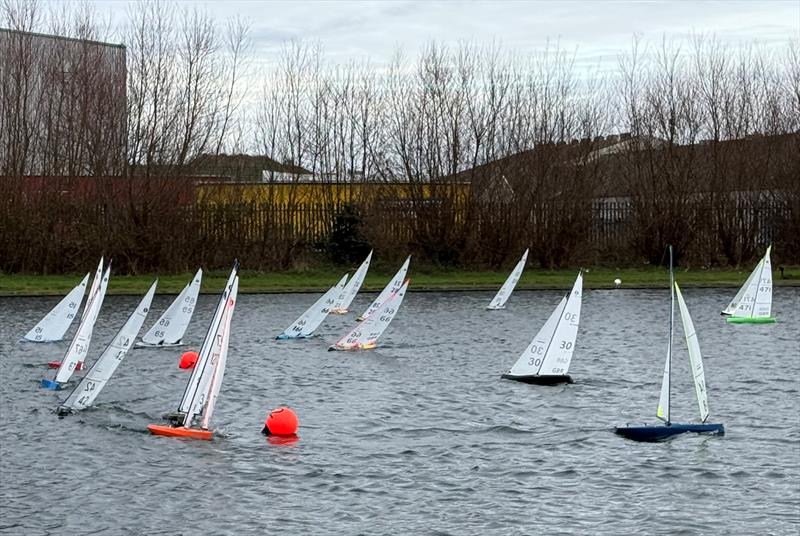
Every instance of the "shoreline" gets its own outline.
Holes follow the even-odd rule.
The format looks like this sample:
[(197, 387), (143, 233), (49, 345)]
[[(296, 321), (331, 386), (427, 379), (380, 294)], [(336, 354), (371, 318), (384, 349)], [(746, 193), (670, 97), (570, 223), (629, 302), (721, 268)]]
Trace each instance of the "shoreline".
[[(319, 293), (325, 291), (337, 282), (345, 270), (328, 269), (319, 271), (266, 273), (242, 271), (240, 293), (247, 294)], [(510, 272), (482, 272), (421, 270), (416, 274), (411, 266), (409, 292), (488, 292), (497, 290)], [(662, 289), (667, 287), (667, 271), (660, 268), (630, 269), (590, 268), (585, 271), (584, 286), (587, 290), (600, 290), (615, 289), (614, 278), (623, 280), (619, 290), (650, 289)], [(79, 282), (83, 274), (51, 275), (16, 275), (0, 274), (0, 297), (40, 297), (64, 295)], [(685, 270), (676, 272), (676, 279), (684, 288), (736, 288), (742, 285), (750, 274), (749, 270)], [(528, 269), (523, 274), (515, 290), (523, 291), (550, 290), (568, 290), (573, 284), (578, 269), (547, 270)], [(155, 277), (150, 275), (116, 276), (112, 274), (108, 290), (108, 295), (139, 295), (145, 292)], [(157, 291), (158, 295), (175, 295), (191, 280), (192, 273), (160, 276)], [(395, 272), (381, 269), (368, 274), (360, 292), (379, 292)], [(778, 287), (800, 287), (800, 267), (785, 267), (783, 279), (779, 271), (773, 273), (773, 286)], [(200, 294), (214, 294), (220, 291), (227, 277), (225, 273), (215, 271), (204, 275)]]

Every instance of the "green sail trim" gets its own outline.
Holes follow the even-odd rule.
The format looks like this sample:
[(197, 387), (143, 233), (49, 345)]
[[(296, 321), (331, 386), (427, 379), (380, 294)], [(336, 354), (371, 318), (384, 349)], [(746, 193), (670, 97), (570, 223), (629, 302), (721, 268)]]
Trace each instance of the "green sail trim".
[(727, 318), (727, 323), (740, 324), (768, 324), (775, 323), (778, 321), (773, 317), (747, 317), (731, 316)]

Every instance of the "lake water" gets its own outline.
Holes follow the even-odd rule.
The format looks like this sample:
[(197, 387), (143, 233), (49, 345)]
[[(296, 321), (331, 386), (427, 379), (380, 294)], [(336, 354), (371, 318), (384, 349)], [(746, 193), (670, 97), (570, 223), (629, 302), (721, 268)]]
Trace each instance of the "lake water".
[[(208, 442), (150, 436), (145, 427), (176, 408), (189, 374), (176, 366), (182, 349), (134, 349), (90, 410), (60, 420), (52, 411), (69, 393), (40, 390), (45, 361), (59, 360), (68, 343), (38, 345), (15, 342), (56, 302), (58, 298), (0, 298), (0, 534), (540, 534), (797, 534), (800, 526), (800, 342), (800, 289), (776, 288), (773, 325), (727, 325), (718, 313), (736, 289), (686, 289), (684, 295), (695, 322), (704, 356), (712, 422), (723, 422), (725, 437), (686, 435), (665, 443), (637, 444), (614, 435), (613, 425), (654, 420), (666, 347), (667, 289), (586, 291), (576, 352), (570, 369), (574, 385), (534, 386), (501, 379), (560, 300), (560, 291), (515, 292), (504, 311), (484, 311), (491, 293), (410, 293), (376, 350), (357, 353), (325, 351), (354, 321), (354, 315), (328, 317), (316, 339), (278, 342), (272, 339), (317, 297), (307, 294), (241, 296), (234, 315), (228, 367), (214, 418), (215, 438)], [(698, 414), (681, 327), (676, 327), (672, 420), (696, 423)], [(139, 297), (107, 297), (90, 349), (90, 364), (128, 316)], [(300, 418), (300, 440), (294, 444), (272, 445), (260, 433), (267, 411), (280, 405), (293, 406)], [(187, 336), (190, 348), (198, 348), (218, 297), (203, 294)], [(172, 297), (158, 296), (148, 321), (154, 321)], [(359, 314), (373, 296), (359, 296), (353, 307)]]

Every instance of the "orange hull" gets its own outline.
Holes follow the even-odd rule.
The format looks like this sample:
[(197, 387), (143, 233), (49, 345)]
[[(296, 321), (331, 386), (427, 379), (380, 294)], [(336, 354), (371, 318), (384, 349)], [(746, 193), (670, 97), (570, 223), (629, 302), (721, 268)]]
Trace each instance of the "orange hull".
[(158, 425), (153, 424), (148, 425), (148, 429), (152, 434), (157, 435), (171, 437), (182, 437), (195, 439), (208, 440), (212, 439), (213, 431), (208, 430), (180, 427), (174, 427), (166, 425)]

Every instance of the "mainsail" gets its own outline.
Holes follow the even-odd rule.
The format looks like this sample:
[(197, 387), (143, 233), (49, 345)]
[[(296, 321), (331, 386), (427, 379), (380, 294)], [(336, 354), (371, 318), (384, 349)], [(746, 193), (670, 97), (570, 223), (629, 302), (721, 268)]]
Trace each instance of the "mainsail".
[(377, 344), (377, 340), (393, 320), (397, 313), (404, 297), (410, 280), (406, 280), (398, 291), (389, 296), (379, 308), (333, 345), (330, 349), (343, 350), (361, 350), (374, 348)]
[(360, 266), (338, 296), (332, 310), (330, 312), (334, 314), (347, 314), (350, 305), (360, 289), (363, 283), (370, 265), (372, 254), (371, 250), (367, 257)]
[[(97, 268), (92, 281), (88, 296), (89, 301), (94, 296), (95, 296), (100, 286), (101, 281), (103, 276), (103, 271), (104, 259), (105, 258), (101, 257)], [(86, 315), (89, 308), (89, 303), (87, 299), (87, 302), (82, 313), (80, 321), (83, 321)]]
[(191, 282), (187, 284), (177, 297), (146, 334), (142, 336), (142, 342), (147, 345), (176, 345), (180, 344), (193, 315), (196, 305), (202, 279), (202, 269), (199, 269)]
[(75, 335), (62, 360), (59, 368), (56, 374), (55, 381), (60, 384), (68, 381), (78, 364), (83, 362), (88, 351), (95, 323), (105, 295), (110, 275), (110, 265), (106, 270), (100, 282), (99, 287), (94, 296), (90, 297), (84, 316)]
[(671, 365), (674, 325), (674, 315), (675, 289), (673, 269), (672, 250), (672, 246), (668, 246), (669, 252), (669, 275), (670, 297), (670, 309), (668, 337), (667, 354), (664, 369), (662, 376), (662, 383), (656, 416), (668, 424), (670, 421), (670, 415)]
[(579, 325), (582, 297), (582, 289), (583, 275), (579, 273), (570, 294), (563, 312), (557, 324), (549, 347), (545, 354), (542, 365), (538, 374), (543, 375), (567, 375), (575, 347)]
[(191, 418), (201, 410), (204, 403), (214, 367), (209, 365), (212, 352), (217, 343), (216, 339), (223, 321), (223, 316), (237, 277), (239, 265), (236, 261), (221, 295), (199, 353), (197, 361), (180, 402), (178, 411), (190, 419), (186, 422), (191, 422)]
[(367, 318), (381, 306), (391, 295), (396, 293), (402, 286), (408, 270), (411, 256), (409, 255), (401, 267), (389, 283), (367, 309), (359, 318), (363, 320)]
[(579, 325), (582, 296), (583, 273), (579, 273), (569, 294), (563, 298), (542, 327), (508, 373), (509, 376), (529, 376), (533, 375), (562, 376), (567, 374), (574, 352)]
[(41, 320), (24, 337), (25, 340), (32, 342), (50, 342), (62, 340), (65, 334), (75, 319), (85, 292), (89, 277), (88, 272), (80, 283), (76, 286)]
[[(223, 321), (220, 327), (220, 331), (215, 338), (215, 344), (210, 363), (213, 369), (208, 392), (205, 398), (205, 405), (202, 409), (201, 428), (207, 430), (218, 398), (226, 366), (229, 345), (231, 322), (238, 293), (239, 276), (234, 279), (230, 296), (227, 302)], [(187, 414), (183, 425), (189, 427), (192, 421), (191, 415)]]
[(126, 322), (117, 333), (101, 355), (62, 405), (67, 410), (81, 410), (91, 406), (93, 402), (107, 383), (132, 346), (135, 339), (144, 322), (150, 307), (156, 289), (157, 281), (152, 284), (150, 288)]
[(490, 310), (495, 310), (504, 308), (505, 304), (516, 286), (522, 274), (526, 263), (529, 250), (527, 249), (497, 293), (490, 303), (486, 308)]
[(699, 344), (693, 322), (681, 293), (679, 286), (675, 283), (675, 290), (677, 298), (690, 360), (696, 395), (699, 407), (701, 421), (705, 423), (709, 413), (706, 387), (704, 373), (704, 369)]
[(770, 256), (771, 246), (769, 246), (765, 254), (734, 298), (722, 314), (738, 317), (759, 318), (769, 318), (771, 314), (772, 294), (772, 273)]
[(337, 284), (332, 287), (325, 293), (310, 307), (276, 338), (278, 339), (299, 338), (305, 338), (310, 337), (313, 333), (326, 318), (334, 304), (336, 298), (341, 292), (347, 278), (346, 274)]

